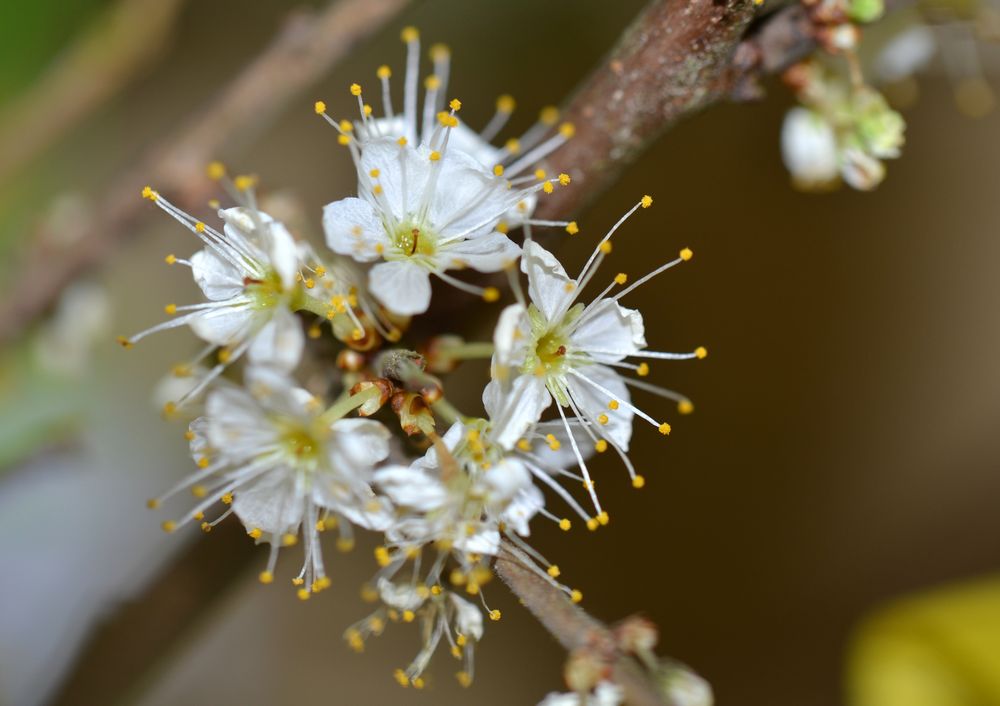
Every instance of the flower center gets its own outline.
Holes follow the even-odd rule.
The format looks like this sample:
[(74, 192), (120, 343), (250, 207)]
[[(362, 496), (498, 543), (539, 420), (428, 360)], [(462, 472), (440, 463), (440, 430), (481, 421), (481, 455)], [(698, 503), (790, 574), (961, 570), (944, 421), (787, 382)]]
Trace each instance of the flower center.
[(252, 306), (257, 309), (264, 309), (276, 306), (279, 302), (284, 291), (280, 277), (276, 271), (269, 268), (262, 279), (244, 278), (244, 293), (253, 299)]
[(323, 436), (317, 433), (318, 429), (311, 429), (299, 423), (286, 428), (281, 437), (281, 443), (286, 453), (300, 463), (317, 461), (323, 448)]
[(396, 229), (392, 237), (394, 246), (400, 254), (408, 257), (433, 256), (436, 251), (437, 235), (425, 226), (411, 222), (403, 222)]
[(536, 345), (536, 355), (541, 365), (545, 367), (546, 371), (551, 371), (555, 368), (561, 368), (564, 362), (567, 350), (565, 338), (559, 330), (548, 332), (540, 337)]

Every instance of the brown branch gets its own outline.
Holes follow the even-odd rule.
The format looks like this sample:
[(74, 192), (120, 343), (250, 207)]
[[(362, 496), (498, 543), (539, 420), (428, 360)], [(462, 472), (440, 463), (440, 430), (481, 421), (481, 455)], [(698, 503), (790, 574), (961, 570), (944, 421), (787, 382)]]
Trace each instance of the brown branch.
[(184, 0), (121, 0), (107, 11), (64, 53), (48, 69), (26, 92), (0, 111), (0, 183), (7, 181), (14, 173), (118, 91), (152, 62), (166, 43)]
[(659, 688), (634, 659), (620, 650), (610, 629), (570, 601), (561, 590), (529, 568), (530, 560), (515, 546), (504, 540), (494, 566), (496, 573), (552, 636), (569, 652), (582, 649), (601, 656), (603, 662), (612, 666), (612, 680), (624, 690), (626, 703), (632, 706), (674, 706), (675, 702)]
[(150, 149), (136, 167), (115, 180), (94, 210), (96, 215), (73, 245), (56, 253), (39, 238), (32, 242), (32, 247), (0, 303), (0, 343), (10, 340), (37, 315), (44, 311), (67, 283), (80, 272), (103, 259), (137, 225), (144, 208), (138, 193), (147, 182), (168, 193), (184, 207), (191, 207), (206, 200), (214, 187), (203, 175), (205, 163), (236, 140), (243, 139), (269, 121), (351, 49), (399, 12), (410, 0), (341, 0), (318, 14), (305, 11), (296, 12), (266, 50), (240, 73), (212, 106)]

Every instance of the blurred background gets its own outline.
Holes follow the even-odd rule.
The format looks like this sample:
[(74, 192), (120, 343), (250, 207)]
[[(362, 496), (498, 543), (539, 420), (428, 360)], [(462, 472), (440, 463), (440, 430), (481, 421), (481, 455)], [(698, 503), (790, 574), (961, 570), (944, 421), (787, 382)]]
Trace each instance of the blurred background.
[[(608, 622), (640, 611), (661, 627), (661, 651), (691, 665), (714, 686), (718, 703), (742, 706), (947, 706), (1000, 704), (1000, 237), (1000, 114), (969, 118), (955, 105), (955, 77), (935, 66), (906, 93), (907, 146), (876, 193), (794, 191), (779, 158), (779, 130), (791, 98), (776, 82), (759, 104), (717, 106), (670, 131), (579, 219), (583, 235), (558, 247), (571, 272), (585, 260), (594, 239), (645, 192), (657, 202), (630, 222), (615, 248), (613, 267), (637, 276), (689, 245), (696, 259), (638, 291), (629, 304), (645, 310), (651, 349), (711, 351), (705, 362), (654, 365), (651, 378), (693, 398), (696, 414), (674, 420), (669, 439), (637, 427), (632, 455), (648, 486), (635, 492), (620, 466), (606, 457), (595, 467), (612, 523), (600, 531), (563, 533), (541, 522), (532, 541), (584, 595), (584, 608)], [(161, 321), (163, 304), (197, 300), (189, 276), (162, 263), (168, 252), (184, 257), (196, 248), (190, 236), (151, 207), (80, 276), (67, 280), (59, 304), (6, 341), (0, 362), (0, 704), (279, 704), (321, 700), (340, 704), (531, 704), (561, 685), (562, 651), (497, 581), (486, 590), (504, 618), (486, 627), (471, 691), (458, 688), (447, 655), (432, 662), (426, 691), (400, 690), (390, 675), (420, 649), (412, 626), (394, 625), (361, 656), (345, 647), (342, 630), (368, 612), (357, 591), (374, 569), (370, 543), (328, 559), (334, 588), (303, 604), (289, 587), (260, 585), (255, 578), (266, 560), (231, 522), (211, 534), (164, 535), (143, 502), (190, 472), (183, 425), (162, 420), (156, 389), (172, 364), (190, 357), (199, 345), (189, 333), (176, 330), (124, 352), (113, 339)], [(146, 149), (213, 101), (284, 25), (295, 4), (278, 0), (120, 3), (103, 0), (16, 1), (0, 4), (0, 157), (0, 288), (9, 304), (38, 295), (20, 276), (31, 261), (59, 265), (80, 239), (110, 184), (145, 161)], [(453, 51), (452, 87), (471, 126), (485, 123), (500, 92), (519, 100), (510, 135), (529, 125), (543, 105), (560, 103), (600, 60), (644, 2), (423, 0), (411, 4), (267, 122), (211, 157), (260, 176), (262, 193), (306, 215), (299, 234), (317, 240), (322, 204), (353, 193), (351, 161), (311, 105), (321, 97), (332, 115), (351, 115), (350, 82), (370, 83), (382, 62), (402, 68), (401, 26), (418, 25), (426, 42), (445, 41)], [(39, 97), (38, 120), (18, 123), (10, 113), (68, 55), (82, 67)], [(19, 151), (91, 92), (93, 108), (25, 157)], [(473, 390), (486, 383), (487, 367), (469, 365), (460, 374)], [(191, 166), (191, 183), (202, 179), (204, 164)]]

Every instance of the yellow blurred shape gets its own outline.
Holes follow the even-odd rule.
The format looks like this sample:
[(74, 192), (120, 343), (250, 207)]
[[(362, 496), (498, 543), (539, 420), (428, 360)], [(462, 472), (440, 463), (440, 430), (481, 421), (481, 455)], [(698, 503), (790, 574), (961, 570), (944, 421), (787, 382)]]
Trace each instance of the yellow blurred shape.
[(848, 706), (986, 706), (1000, 703), (1000, 580), (998, 576), (936, 590), (892, 602), (865, 620), (859, 628), (851, 644), (847, 669)]

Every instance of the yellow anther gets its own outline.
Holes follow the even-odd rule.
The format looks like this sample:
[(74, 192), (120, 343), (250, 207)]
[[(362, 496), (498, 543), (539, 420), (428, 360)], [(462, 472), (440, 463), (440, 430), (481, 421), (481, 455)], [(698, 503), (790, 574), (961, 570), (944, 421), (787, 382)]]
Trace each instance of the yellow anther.
[(219, 209), (221, 205), (220, 201), (217, 199), (210, 199), (208, 202), (208, 206), (213, 209)]
[(337, 137), (338, 144), (345, 146), (349, 145), (351, 143), (351, 139), (349, 135), (342, 134)]
[(352, 83), (350, 87), (350, 93), (354, 96), (360, 96), (362, 92), (362, 89), (360, 85), (356, 83)]
[(548, 181), (543, 184), (542, 189), (544, 193), (549, 194), (553, 193), (554, 189), (553, 183)]
[(611, 400), (608, 404), (608, 408), (611, 410), (616, 410), (618, 409), (620, 405), (618, 401), (616, 400)]
[(226, 505), (231, 505), (233, 502), (233, 497), (232, 493), (225, 493), (221, 498), (221, 502)]
[(577, 589), (573, 589), (570, 594), (570, 598), (573, 603), (580, 603), (583, 597), (581, 592)]
[(559, 126), (559, 132), (563, 137), (567, 139), (572, 138), (575, 134), (575, 127), (573, 123), (565, 122)]
[(374, 553), (375, 558), (380, 567), (384, 567), (391, 563), (391, 558), (386, 547), (380, 546), (375, 548)]
[(568, 531), (571, 529), (572, 525), (571, 521), (566, 518), (562, 518), (559, 522), (559, 528), (564, 531)]
[(421, 689), (426, 685), (422, 677), (416, 677), (411, 682), (415, 689)]
[(315, 286), (315, 280), (312, 278), (306, 278), (303, 282), (304, 286), (308, 289), (313, 289)]
[(258, 576), (258, 580), (263, 584), (269, 584), (273, 582), (274, 578), (272, 572), (268, 571), (261, 571)]
[(678, 412), (681, 414), (689, 414), (693, 412), (694, 408), (693, 403), (689, 400), (682, 400), (678, 402)]
[(471, 685), (472, 681), (471, 675), (467, 672), (463, 671), (456, 672), (456, 678), (459, 683), (463, 688), (467, 688)]
[(644, 487), (645, 483), (645, 478), (641, 475), (636, 475), (632, 480), (632, 486), (636, 489), (640, 489)]
[(177, 405), (173, 402), (168, 402), (163, 405), (163, 414), (167, 417), (171, 417), (176, 414), (177, 410)]
[(434, 91), (440, 88), (440, 78), (437, 76), (432, 74), (427, 76), (424, 82), (425, 88), (430, 91)]
[(457, 659), (460, 659), (462, 655), (462, 651), (457, 645), (453, 645), (450, 650), (453, 657)]
[(304, 583), (304, 578), (302, 577), (296, 577), (292, 579), (291, 580), (292, 584), (296, 586), (302, 586)]
[(340, 121), (339, 125), (340, 129), (344, 132), (352, 132), (354, 128), (352, 123), (350, 121), (345, 119)]
[(441, 595), (443, 588), (439, 585), (436, 584), (432, 586), (431, 585), (430, 590), (431, 594), (435, 596)]
[(200, 512), (196, 512), (193, 516), (194, 519), (200, 521), (204, 519), (204, 513), (199, 511)]
[(619, 285), (624, 285), (627, 281), (628, 278), (626, 273), (618, 273), (614, 279), (615, 283)]
[(256, 526), (248, 532), (248, 536), (256, 540), (260, 538), (263, 534), (262, 530)]
[(650, 369), (647, 363), (644, 362), (639, 364), (636, 371), (639, 376), (643, 377), (648, 376)]
[(460, 586), (464, 585), (468, 581), (467, 577), (461, 570), (456, 568), (450, 572), (449, 579), (452, 584), (456, 586)]
[(645, 195), (640, 199), (640, 204), (642, 208), (648, 208), (652, 205), (653, 201), (652, 197), (649, 195)]
[(382, 65), (377, 69), (376, 74), (379, 79), (385, 80), (390, 78), (392, 74), (391, 68), (387, 65)]
[(495, 621), (499, 621), (502, 616), (501, 611), (497, 609), (494, 609), (489, 612), (489, 616), (490, 620)]
[(233, 183), (236, 189), (240, 191), (248, 191), (256, 185), (256, 177), (249, 175), (239, 175), (234, 178)]
[(354, 546), (354, 540), (351, 538), (345, 537), (341, 537), (337, 539), (336, 545), (337, 549), (342, 552), (348, 552), (352, 550)]
[(282, 545), (286, 547), (294, 546), (298, 540), (298, 536), (294, 534), (289, 533), (285, 533), (282, 537)]
[(210, 523), (206, 522), (202, 522), (200, 526), (200, 528), (203, 532), (208, 533), (212, 530), (212, 526)]
[(520, 152), (521, 148), (519, 140), (516, 138), (511, 138), (506, 141), (505, 145), (505, 149), (512, 154), (517, 154)]
[(706, 347), (699, 347), (694, 350), (695, 356), (699, 359), (703, 359), (707, 357), (708, 353)]
[(162, 530), (167, 533), (172, 533), (176, 528), (176, 522), (169, 520), (162, 522), (161, 526)]
[(610, 240), (606, 241), (602, 241), (599, 247), (600, 252), (606, 255), (612, 253), (612, 244)]
[(226, 174), (226, 168), (220, 161), (211, 161), (206, 168), (206, 174), (211, 179), (217, 181), (223, 178)]
[(595, 518), (589, 518), (586, 523), (589, 531), (595, 531), (599, 526), (599, 521)]
[(305, 588), (301, 588), (297, 590), (296, 594), (299, 599), (303, 601), (307, 600), (311, 597), (311, 592)]
[(527, 452), (531, 450), (531, 445), (529, 441), (523, 438), (518, 440), (517, 444), (517, 448), (522, 451)]
[(410, 26), (406, 26), (401, 32), (401, 40), (407, 43), (417, 41), (419, 38), (419, 32), (416, 27)]
[(404, 610), (402, 614), (403, 621), (408, 623), (413, 621), (415, 618), (415, 613), (411, 610)]
[(410, 685), (409, 679), (403, 671), (402, 669), (396, 669), (393, 674), (393, 675), (397, 682), (401, 686), (405, 688)]
[(457, 634), (456, 639), (456, 644), (460, 647), (464, 647), (467, 643), (467, 637), (462, 634)]
[(190, 490), (192, 494), (195, 498), (201, 498), (205, 497), (207, 493), (207, 488), (203, 485), (197, 484), (192, 486)]
[(383, 189), (381, 185), (377, 184), (375, 184), (372, 190), (373, 194), (378, 195), (383, 193)]
[(361, 341), (364, 337), (364, 330), (356, 328), (352, 330), (351, 335), (352, 340), (357, 341)]
[(568, 186), (571, 182), (571, 178), (568, 174), (564, 173), (560, 173), (558, 176), (558, 180), (561, 186)]
[(547, 125), (555, 125), (559, 118), (560, 114), (558, 108), (551, 106), (546, 106), (540, 112), (539, 121)]
[(606, 425), (609, 421), (609, 417), (605, 414), (603, 413), (598, 416), (598, 420), (601, 425)]
[(579, 230), (578, 224), (574, 221), (571, 221), (565, 228), (568, 234), (573, 235), (578, 234)]
[(148, 185), (142, 189), (141, 194), (142, 198), (147, 199), (152, 201), (156, 201), (158, 196), (156, 192)]
[(430, 161), (434, 162), (439, 161), (441, 157), (441, 153), (438, 151), (432, 151), (429, 156)]
[(307, 334), (309, 338), (314, 339), (318, 339), (322, 335), (322, 331), (319, 325), (315, 324), (310, 326), (307, 330)]
[(316, 114), (321, 115), (326, 112), (326, 106), (325, 102), (320, 100), (314, 103), (314, 110)]
[(165, 305), (164, 309), (165, 313), (169, 315), (174, 315), (177, 311), (177, 305), (172, 303)]
[(500, 294), (499, 290), (495, 287), (488, 287), (484, 289), (482, 296), (483, 300), (487, 302), (495, 302), (500, 298)]
[(442, 43), (436, 43), (429, 48), (429, 55), (432, 60), (438, 61), (442, 61), (446, 59), (450, 56), (450, 48), (446, 45)]
[(191, 441), (194, 440), (195, 436), (195, 432), (190, 429), (189, 429), (185, 432), (184, 436), (187, 441)]
[(504, 169), (503, 165), (498, 164), (493, 167), (493, 172), (495, 176), (499, 177), (504, 174)]
[(606, 511), (602, 511), (597, 517), (598, 522), (603, 526), (605, 526), (609, 523), (610, 519), (608, 514)]
[(373, 603), (379, 600), (379, 594), (377, 590), (369, 584), (364, 584), (360, 590), (360, 596), (362, 600), (368, 603)]
[(380, 175), (380, 170), (376, 168), (373, 168), (369, 173), (369, 175), (373, 178), (378, 178)]
[(461, 109), (462, 105), (461, 101), (456, 98), (449, 101), (449, 106), (451, 110), (457, 112)]
[(364, 104), (363, 107), (363, 112), (365, 117), (370, 117), (373, 111), (372, 106), (369, 104)]
[(194, 224), (195, 231), (200, 234), (200, 233), (204, 233), (206, 226), (204, 223), (199, 221)]
[(173, 254), (168, 254), (164, 259), (164, 260), (168, 265), (172, 265), (176, 263), (177, 261), (177, 257)]
[(326, 516), (322, 521), (324, 526), (324, 530), (328, 531), (336, 528), (338, 524), (338, 519), (334, 516)]
[(556, 565), (550, 565), (547, 570), (548, 575), (552, 577), (552, 578), (556, 578), (560, 576), (560, 568)]
[(667, 435), (671, 432), (671, 427), (668, 423), (664, 422), (659, 425), (658, 430), (662, 435)]
[(605, 439), (600, 439), (595, 442), (595, 449), (598, 453), (602, 453), (606, 451), (608, 447), (608, 443)]
[(149, 509), (155, 509), (159, 507), (160, 503), (159, 499), (151, 498), (146, 501), (146, 507)]
[(496, 103), (496, 107), (499, 112), (506, 113), (512, 113), (516, 106), (515, 98), (508, 94), (504, 94), (499, 96)]
[(680, 251), (679, 255), (681, 259), (685, 261), (689, 261), (693, 256), (693, 251), (689, 248), (685, 248)]

